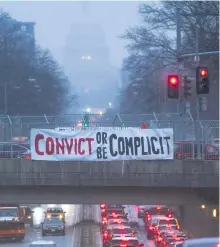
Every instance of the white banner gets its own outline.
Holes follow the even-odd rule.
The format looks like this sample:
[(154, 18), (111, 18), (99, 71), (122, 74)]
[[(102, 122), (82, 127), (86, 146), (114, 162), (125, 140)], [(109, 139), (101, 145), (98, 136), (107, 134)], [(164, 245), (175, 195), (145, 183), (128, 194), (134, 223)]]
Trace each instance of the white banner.
[(115, 129), (117, 130), (111, 129), (103, 128), (100, 130), (83, 130), (61, 131), (50, 129), (31, 129), (31, 154), (32, 160), (64, 161), (101, 161), (124, 160), (165, 160), (174, 158), (173, 141), (173, 129)]

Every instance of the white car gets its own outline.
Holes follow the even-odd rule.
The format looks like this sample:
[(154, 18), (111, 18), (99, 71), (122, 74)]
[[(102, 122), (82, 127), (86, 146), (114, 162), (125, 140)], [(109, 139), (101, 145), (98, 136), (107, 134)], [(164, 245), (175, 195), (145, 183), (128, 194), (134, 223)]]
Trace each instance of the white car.
[(39, 241), (35, 241), (30, 244), (29, 247), (57, 247), (56, 243), (54, 241), (50, 241), (43, 240)]
[(218, 247), (220, 246), (219, 239), (220, 238), (200, 238), (196, 239), (193, 239), (184, 241), (183, 247)]

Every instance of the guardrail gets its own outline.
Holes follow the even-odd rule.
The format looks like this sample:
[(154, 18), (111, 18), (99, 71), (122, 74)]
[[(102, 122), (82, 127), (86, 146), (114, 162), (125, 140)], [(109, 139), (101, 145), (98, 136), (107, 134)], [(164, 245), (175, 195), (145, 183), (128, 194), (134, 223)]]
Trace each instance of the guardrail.
[(217, 188), (219, 185), (219, 174), (199, 174), (177, 173), (172, 174), (164, 173), (112, 173), (94, 172), (90, 173), (84, 172), (29, 172), (25, 173), (15, 172), (17, 173), (9, 172), (0, 172), (0, 186), (68, 186), (134, 186), (157, 187), (166, 187), (185, 188), (189, 187), (194, 188), (205, 188), (203, 187)]

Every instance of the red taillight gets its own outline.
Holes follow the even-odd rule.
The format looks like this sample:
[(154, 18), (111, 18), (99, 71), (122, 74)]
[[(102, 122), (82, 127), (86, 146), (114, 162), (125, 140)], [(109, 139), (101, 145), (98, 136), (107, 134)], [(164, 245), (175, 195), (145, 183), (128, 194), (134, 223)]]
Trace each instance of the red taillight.
[(135, 233), (133, 233), (132, 232), (131, 237), (135, 237)]
[(155, 228), (151, 226), (150, 225), (149, 230), (153, 230)]
[(106, 204), (101, 204), (101, 208), (105, 208), (106, 206)]
[(168, 218), (172, 218), (172, 214), (168, 214)]
[(103, 221), (106, 221), (108, 219), (105, 217), (103, 217)]
[(107, 210), (103, 209), (102, 208), (101, 212), (105, 212)]
[(104, 232), (104, 237), (108, 237), (108, 233), (106, 232)]
[(26, 155), (25, 158), (26, 159), (31, 159), (31, 156), (30, 155)]
[(127, 247), (127, 245), (120, 245), (120, 247)]
[(160, 242), (162, 241), (162, 238), (160, 237), (158, 237), (157, 241)]

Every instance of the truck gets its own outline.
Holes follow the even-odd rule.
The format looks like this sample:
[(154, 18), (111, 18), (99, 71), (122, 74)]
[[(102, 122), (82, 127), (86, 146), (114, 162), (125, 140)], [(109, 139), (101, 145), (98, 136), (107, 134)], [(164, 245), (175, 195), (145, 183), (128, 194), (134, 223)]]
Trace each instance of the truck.
[(7, 240), (14, 240), (19, 242), (24, 240), (25, 236), (25, 224), (24, 220), (22, 216), (22, 212), (19, 204), (0, 204), (0, 239)]
[(24, 205), (20, 205), (21, 216), (23, 219), (25, 224), (29, 224), (32, 228), (33, 226), (33, 215), (34, 211), (32, 210), (30, 206)]
[(44, 212), (45, 214), (45, 219), (58, 218), (63, 221), (65, 222), (65, 215), (66, 211), (65, 213), (62, 208), (58, 207), (51, 207), (47, 208), (46, 212)]

